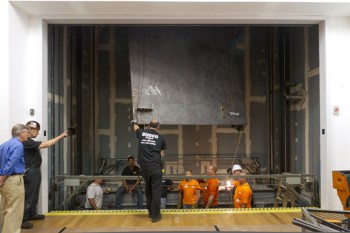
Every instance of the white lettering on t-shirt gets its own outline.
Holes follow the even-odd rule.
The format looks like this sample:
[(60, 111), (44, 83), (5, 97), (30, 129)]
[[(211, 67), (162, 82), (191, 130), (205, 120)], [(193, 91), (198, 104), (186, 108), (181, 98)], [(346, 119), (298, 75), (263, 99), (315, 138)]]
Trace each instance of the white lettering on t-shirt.
[(142, 135), (144, 137), (146, 137), (142, 139), (141, 144), (156, 145), (156, 143), (154, 139), (158, 139), (159, 136), (157, 134), (153, 134), (145, 132), (143, 132)]
[(158, 135), (157, 134), (153, 134), (145, 132), (144, 133), (143, 131), (142, 136), (148, 138), (149, 139), (153, 139), (154, 138), (158, 139)]

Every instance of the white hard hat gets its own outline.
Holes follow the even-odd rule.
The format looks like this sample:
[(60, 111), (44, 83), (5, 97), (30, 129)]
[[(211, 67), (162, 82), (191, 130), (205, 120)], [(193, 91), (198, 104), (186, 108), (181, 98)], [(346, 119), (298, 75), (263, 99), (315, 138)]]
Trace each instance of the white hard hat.
[(232, 171), (233, 172), (237, 170), (241, 170), (242, 172), (242, 169), (240, 165), (236, 164), (234, 166), (233, 164)]

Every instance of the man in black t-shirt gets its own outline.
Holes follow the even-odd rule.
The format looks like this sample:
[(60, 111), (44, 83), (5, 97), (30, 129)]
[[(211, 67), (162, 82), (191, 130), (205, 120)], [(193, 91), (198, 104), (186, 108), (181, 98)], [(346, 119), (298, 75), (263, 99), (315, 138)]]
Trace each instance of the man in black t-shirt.
[(161, 157), (164, 156), (164, 152), (166, 148), (166, 143), (163, 136), (158, 133), (159, 127), (159, 122), (155, 119), (151, 121), (148, 129), (141, 129), (138, 125), (134, 119), (131, 123), (134, 130), (139, 141), (138, 148), (138, 163), (141, 167), (142, 173), (145, 183), (146, 205), (149, 213), (149, 217), (152, 218), (152, 222), (157, 222), (161, 219), (160, 210), (160, 206), (162, 183), (162, 166)]
[(41, 220), (46, 217), (43, 215), (37, 214), (37, 207), (41, 182), (41, 173), (40, 168), (42, 163), (42, 159), (40, 149), (42, 149), (50, 147), (57, 143), (60, 140), (68, 136), (68, 132), (66, 131), (54, 138), (44, 142), (40, 141), (35, 141), (31, 138), (36, 138), (39, 134), (40, 128), (40, 124), (35, 121), (30, 121), (25, 124), (29, 129), (29, 136), (27, 141), (23, 142), (24, 149), (24, 153), (25, 165), (27, 170), (25, 174), (25, 201), (23, 221), (21, 227), (23, 229), (31, 229), (34, 225), (27, 221), (32, 220)]
[[(136, 192), (137, 196), (137, 207), (138, 209), (142, 209), (143, 202), (143, 198), (142, 187), (140, 184), (140, 179), (132, 180), (127, 180), (123, 179), (122, 181), (123, 185), (118, 188), (116, 195), (116, 209), (121, 209), (121, 203), (122, 197), (124, 193), (133, 194), (133, 192)], [(123, 170), (121, 175), (124, 176), (141, 176), (140, 169), (139, 167), (134, 164), (134, 157), (129, 155), (128, 160), (128, 166), (126, 166)]]

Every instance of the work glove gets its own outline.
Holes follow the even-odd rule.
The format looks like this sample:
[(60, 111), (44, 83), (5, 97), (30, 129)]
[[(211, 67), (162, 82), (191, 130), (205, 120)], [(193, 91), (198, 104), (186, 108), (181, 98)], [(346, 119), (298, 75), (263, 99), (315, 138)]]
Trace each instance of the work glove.
[(131, 120), (131, 126), (135, 126), (133, 125), (137, 124), (137, 121), (135, 120)]
[(182, 204), (180, 202), (177, 206), (177, 209), (182, 209)]
[(197, 209), (197, 207), (198, 209), (197, 204), (192, 204), (192, 209)]

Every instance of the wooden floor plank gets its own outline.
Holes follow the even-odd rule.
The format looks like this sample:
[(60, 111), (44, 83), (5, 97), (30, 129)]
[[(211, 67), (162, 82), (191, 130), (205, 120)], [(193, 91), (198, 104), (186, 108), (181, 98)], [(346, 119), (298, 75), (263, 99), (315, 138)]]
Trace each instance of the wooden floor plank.
[(34, 228), (29, 230), (22, 230), (22, 233), (54, 233), (66, 228), (62, 233), (95, 232), (120, 232), (163, 231), (217, 231), (218, 228), (221, 231), (249, 231), (286, 232), (301, 232), (301, 228), (292, 224), (293, 218), (301, 218), (301, 211), (289, 212), (279, 212), (275, 213), (271, 212), (231, 212), (224, 213), (219, 211), (214, 213), (210, 212), (184, 213), (175, 210), (174, 212), (162, 213), (162, 219), (156, 223), (152, 223), (147, 214), (143, 213), (117, 214), (119, 213), (103, 215), (101, 214), (81, 215), (77, 214), (71, 215), (47, 215), (45, 220), (36, 221), (32, 221)]

